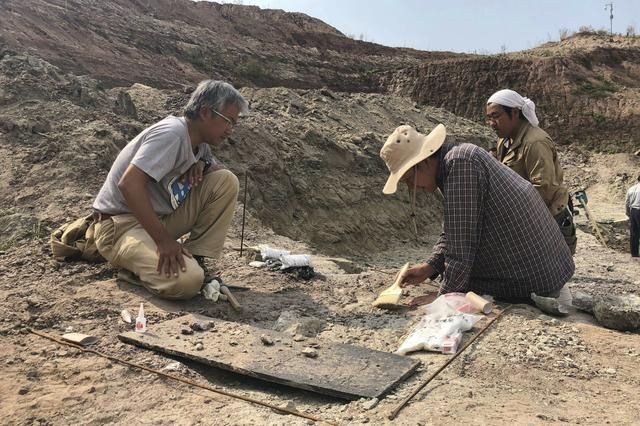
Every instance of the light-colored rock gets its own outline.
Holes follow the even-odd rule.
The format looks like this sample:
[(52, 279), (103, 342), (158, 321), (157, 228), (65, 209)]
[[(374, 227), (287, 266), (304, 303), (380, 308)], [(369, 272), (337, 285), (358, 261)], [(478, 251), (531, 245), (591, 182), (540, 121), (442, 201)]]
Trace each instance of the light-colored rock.
[(318, 354), (317, 350), (313, 348), (309, 347), (307, 347), (303, 349), (301, 353), (305, 356), (309, 358), (317, 358)]
[(625, 331), (632, 331), (640, 329), (640, 297), (629, 294), (623, 295), (595, 296), (594, 299), (593, 312), (595, 317), (600, 324), (607, 328)]
[(365, 410), (370, 410), (377, 406), (377, 405), (379, 402), (378, 398), (371, 398), (373, 399), (366, 400), (362, 405)]

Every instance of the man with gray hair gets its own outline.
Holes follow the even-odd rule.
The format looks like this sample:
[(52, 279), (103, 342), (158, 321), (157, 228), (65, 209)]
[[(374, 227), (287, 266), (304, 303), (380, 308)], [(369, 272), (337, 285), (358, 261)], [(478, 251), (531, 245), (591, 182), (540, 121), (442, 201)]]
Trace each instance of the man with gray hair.
[[(222, 81), (207, 80), (200, 83), (190, 97), (182, 117), (169, 116), (142, 131), (118, 155), (93, 205), (94, 215), (93, 231), (97, 248), (101, 255), (113, 265), (130, 272), (136, 281), (154, 294), (166, 299), (188, 299), (197, 294), (203, 285), (206, 271), (204, 257), (215, 258), (221, 254), (225, 237), (233, 215), (239, 186), (236, 176), (216, 163), (210, 148), (220, 146), (231, 134), (240, 114), (248, 112), (248, 103), (235, 88)], [(190, 232), (189, 239), (183, 244), (176, 239)]]
[(487, 122), (497, 134), (498, 138), (496, 154), (496, 158), (532, 184), (536, 188), (559, 227), (572, 254), (575, 254), (577, 240), (568, 190), (563, 183), (563, 171), (560, 165), (554, 142), (546, 132), (538, 127), (539, 122), (535, 112), (534, 102), (510, 89), (503, 89), (493, 94), (487, 101), (486, 110)]

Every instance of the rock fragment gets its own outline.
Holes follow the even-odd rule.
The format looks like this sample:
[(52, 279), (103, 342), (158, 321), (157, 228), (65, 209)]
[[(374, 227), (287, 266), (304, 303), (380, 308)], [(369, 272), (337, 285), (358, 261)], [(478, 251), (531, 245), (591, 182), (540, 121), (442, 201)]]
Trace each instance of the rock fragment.
[(274, 344), (274, 343), (273, 339), (269, 336), (265, 334), (262, 334), (260, 337), (261, 342), (265, 345), (268, 346), (270, 346)]
[(318, 354), (317, 350), (314, 350), (316, 349), (309, 347), (307, 347), (303, 349), (301, 353), (306, 357), (311, 358), (317, 358)]
[(593, 297), (586, 293), (579, 291), (574, 294), (573, 300), (573, 306), (580, 310), (590, 313), (593, 313)]
[(640, 329), (640, 297), (630, 294), (618, 295), (596, 296), (593, 299), (593, 312), (595, 317), (600, 324), (607, 328), (623, 331), (632, 331)]

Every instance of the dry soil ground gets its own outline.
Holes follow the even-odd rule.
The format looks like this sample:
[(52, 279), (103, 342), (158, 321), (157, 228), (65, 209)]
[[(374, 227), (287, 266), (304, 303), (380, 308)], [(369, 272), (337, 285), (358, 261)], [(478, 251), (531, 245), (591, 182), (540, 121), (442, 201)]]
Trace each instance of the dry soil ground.
[[(101, 337), (95, 347), (101, 352), (160, 370), (177, 360), (121, 343), (116, 335), (129, 328), (118, 316), (124, 307), (134, 312), (144, 301), (150, 326), (190, 311), (270, 329), (284, 311), (325, 320), (326, 324), (318, 338), (394, 352), (420, 314), (420, 310), (379, 311), (370, 306), (379, 291), (389, 285), (397, 268), (407, 261), (422, 261), (430, 249), (427, 236), (421, 248), (409, 242), (344, 263), (313, 252), (319, 278), (308, 281), (249, 267), (233, 248), (239, 246), (240, 210), (230, 232), (224, 257), (215, 266), (228, 282), (252, 288), (237, 295), (245, 309), (237, 314), (226, 304), (212, 304), (200, 298), (184, 303), (168, 303), (154, 298), (140, 288), (115, 281), (116, 271), (105, 265), (54, 262), (48, 248), (46, 227), (86, 211), (120, 146), (147, 124), (176, 109), (182, 100), (136, 86), (129, 90), (139, 118), (112, 112), (111, 95), (87, 79), (67, 76), (36, 58), (7, 55), (0, 61), (0, 100), (4, 106), (0, 122), (0, 228), (4, 235), (0, 258), (0, 424), (304, 424), (306, 420), (181, 384), (43, 339), (26, 331), (32, 329), (59, 336), (68, 329)], [(577, 313), (555, 320), (528, 306), (516, 306), (423, 390), (393, 423), (400, 424), (543, 424), (553, 422), (589, 424), (635, 424), (640, 418), (638, 404), (640, 335), (602, 329), (589, 315)], [(283, 196), (276, 181), (268, 192), (268, 178), (250, 194), (255, 212), (259, 201), (276, 212), (274, 198), (284, 208), (313, 197), (290, 215), (311, 231), (331, 228), (338, 237), (350, 231), (349, 239), (335, 242), (333, 252), (354, 242), (366, 248), (362, 232), (375, 227), (386, 206), (369, 179), (384, 180), (372, 158), (383, 137), (362, 130), (374, 127), (381, 134), (410, 114), (415, 123), (450, 120), (463, 136), (480, 134), (467, 123), (435, 110), (414, 108), (405, 100), (375, 96), (346, 96), (317, 91), (294, 92), (278, 89), (250, 91), (256, 113), (238, 133), (247, 142), (268, 140), (257, 146), (237, 143), (228, 148), (241, 161), (263, 162), (264, 177), (280, 178), (295, 165), (301, 170), (292, 177), (304, 177)], [(449, 358), (446, 354), (420, 353), (409, 355), (422, 361), (421, 369), (373, 407), (370, 401), (343, 401), (181, 361), (175, 374), (237, 394), (302, 411), (338, 424), (386, 424), (387, 413)], [(616, 249), (603, 248), (592, 235), (580, 231), (572, 289), (593, 293), (640, 294), (640, 264), (627, 256), (623, 225), (604, 229)], [(562, 155), (571, 189), (587, 187), (591, 210), (598, 219), (619, 219), (624, 191), (640, 168), (639, 158), (628, 155), (592, 155), (564, 149)], [(343, 160), (342, 174), (333, 179), (344, 183), (357, 165), (372, 165), (343, 186), (329, 206), (322, 188), (328, 147), (333, 149), (332, 160)], [(249, 246), (263, 243), (300, 252), (312, 252), (310, 246), (276, 235), (250, 216), (246, 236)], [(433, 200), (423, 200), (419, 226), (424, 230), (438, 228), (438, 211)], [(393, 206), (389, 228), (405, 221), (402, 193)], [(280, 152), (299, 152), (300, 156), (263, 160)], [(409, 289), (406, 300), (423, 292), (425, 287)], [(337, 217), (330, 213), (341, 208), (353, 214)], [(578, 217), (581, 229), (590, 230), (583, 214)], [(329, 109), (341, 108), (339, 117), (330, 116)], [(284, 215), (279, 226), (289, 225), (290, 216)], [(322, 138), (318, 129), (330, 129)], [(267, 152), (268, 144), (279, 147)]]
[[(114, 280), (115, 272), (107, 266), (78, 263), (59, 264), (49, 258), (44, 239), (0, 254), (1, 359), (2, 363), (0, 413), (4, 424), (306, 424), (307, 420), (182, 384), (38, 337), (25, 330), (31, 328), (58, 336), (68, 329), (101, 337), (96, 350), (160, 370), (176, 360), (119, 342), (117, 334), (131, 327), (120, 320), (119, 312), (125, 307), (134, 312), (141, 301), (146, 305), (149, 327), (187, 311), (271, 329), (283, 310), (327, 321), (319, 338), (393, 352), (421, 311), (417, 310), (379, 311), (370, 306), (378, 291), (391, 283), (393, 269), (406, 260), (419, 260), (424, 252), (415, 247), (395, 248), (374, 263), (357, 262), (344, 269), (331, 259), (315, 256), (316, 270), (322, 275), (310, 281), (252, 268), (231, 248), (239, 246), (239, 219), (235, 220), (223, 259), (217, 264), (227, 281), (250, 287), (252, 291), (237, 293), (245, 310), (236, 314), (226, 303), (212, 304), (200, 298), (184, 303), (170, 303), (155, 299), (143, 290)], [(552, 319), (532, 307), (517, 305), (413, 399), (393, 423), (400, 424), (544, 424), (554, 422), (577, 424), (637, 424), (640, 414), (636, 399), (640, 378), (640, 335), (602, 329), (590, 316), (576, 312), (565, 318)], [(251, 397), (278, 406), (287, 406), (338, 424), (388, 424), (387, 413), (450, 357), (446, 355), (420, 352), (410, 355), (422, 361), (421, 369), (370, 409), (367, 400), (349, 402), (264, 382), (182, 361), (174, 374), (236, 394)], [(601, 247), (593, 236), (581, 232), (576, 257), (577, 271), (570, 288), (594, 292), (639, 293), (640, 265), (625, 254)], [(309, 248), (260, 228), (252, 221), (246, 237), (250, 245), (261, 243), (308, 253)], [(420, 294), (425, 287), (409, 289), (409, 297)]]

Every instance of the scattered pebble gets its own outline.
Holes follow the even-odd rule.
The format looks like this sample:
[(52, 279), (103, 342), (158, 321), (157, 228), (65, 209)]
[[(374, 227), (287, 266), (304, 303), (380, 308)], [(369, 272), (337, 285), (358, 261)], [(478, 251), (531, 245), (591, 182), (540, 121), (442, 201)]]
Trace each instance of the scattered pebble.
[(612, 368), (605, 368), (598, 370), (598, 373), (605, 375), (616, 375), (617, 371), (616, 369)]
[(309, 347), (307, 347), (303, 349), (301, 353), (305, 356), (309, 358), (315, 358), (318, 356), (318, 352), (313, 348)]
[(203, 344), (200, 342), (199, 342), (195, 345), (195, 349), (198, 351), (202, 351), (204, 348)]
[(207, 331), (214, 327), (214, 323), (210, 321), (208, 322), (200, 321), (202, 322), (197, 322), (190, 324), (190, 328), (195, 331)]
[(185, 328), (181, 329), (181, 334), (186, 335), (191, 335), (195, 332), (192, 329), (188, 328)]
[(176, 361), (168, 364), (164, 367), (163, 368), (162, 370), (169, 371), (177, 371), (181, 370), (182, 365), (181, 363)]
[[(283, 410), (296, 411), (297, 411), (297, 407), (293, 401), (289, 401), (285, 404), (280, 405), (279, 409)], [(277, 410), (278, 409), (271, 409), (278, 414), (286, 414), (286, 412)]]
[(378, 398), (373, 398), (364, 402), (362, 405), (365, 410), (370, 410), (377, 406), (377, 405), (379, 402)]
[(260, 337), (262, 343), (267, 346), (270, 346), (274, 344), (273, 339), (269, 336), (265, 334), (262, 334)]

